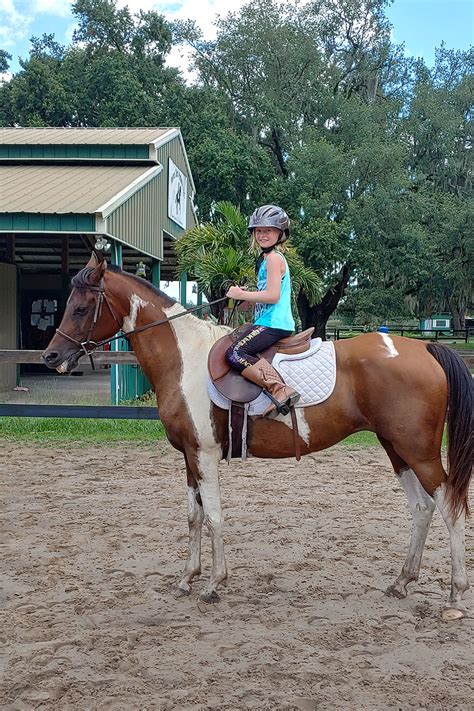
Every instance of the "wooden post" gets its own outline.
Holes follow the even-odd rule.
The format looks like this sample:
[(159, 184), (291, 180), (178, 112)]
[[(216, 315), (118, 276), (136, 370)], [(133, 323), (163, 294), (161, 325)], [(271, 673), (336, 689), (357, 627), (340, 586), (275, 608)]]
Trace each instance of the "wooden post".
[(185, 308), (186, 306), (187, 301), (186, 296), (187, 278), (187, 274), (188, 273), (184, 272), (181, 274), (180, 281), (180, 291), (179, 289), (180, 302)]
[[(202, 290), (201, 290), (198, 285), (197, 290), (197, 306), (201, 306), (203, 302), (203, 295)], [(197, 315), (201, 318), (203, 318), (203, 311), (201, 310), (197, 312)]]
[[(120, 395), (119, 390), (120, 386), (119, 379), (119, 365), (111, 365), (111, 400), (113, 405), (118, 405), (120, 400)], [(122, 244), (115, 240), (111, 240), (111, 263), (122, 268), (123, 264), (123, 257)], [(111, 343), (111, 351), (119, 351), (120, 349), (118, 340), (116, 340)]]
[(158, 260), (153, 260), (152, 265), (151, 271), (152, 283), (155, 286), (159, 289), (160, 288), (161, 272), (161, 262)]

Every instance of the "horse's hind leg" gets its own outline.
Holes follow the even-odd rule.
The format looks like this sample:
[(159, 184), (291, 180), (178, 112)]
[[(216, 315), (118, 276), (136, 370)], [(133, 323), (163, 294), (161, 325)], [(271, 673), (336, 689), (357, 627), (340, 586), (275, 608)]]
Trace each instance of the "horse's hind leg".
[(405, 492), (412, 517), (412, 528), (408, 554), (400, 574), (394, 583), (387, 588), (386, 594), (400, 598), (407, 597), (407, 584), (418, 579), (422, 557), (426, 539), (435, 507), (435, 500), (426, 493), (417, 477), (407, 464), (396, 452), (389, 442), (379, 437), (382, 445), (390, 458), (396, 474)]
[[(418, 536), (419, 548), (413, 557), (413, 571), (416, 575), (410, 579), (416, 579), (424, 543), (432, 516), (434, 508), (438, 507), (448, 529), (450, 537), (452, 573), (451, 578), (451, 592), (443, 615), (444, 619), (455, 619), (464, 616), (465, 609), (461, 602), (463, 594), (469, 587), (465, 565), (465, 516), (463, 512), (454, 521), (449, 505), (446, 486), (447, 477), (439, 455), (431, 459), (419, 460), (413, 459), (409, 453), (404, 453), (404, 458), (408, 460), (412, 468), (400, 472), (400, 478), (406, 492), (413, 515), (414, 529), (418, 529)], [(393, 594), (397, 594), (399, 581), (403, 583), (405, 571), (410, 574), (410, 555), (414, 538), (413, 534), (409, 554), (401, 575), (394, 585)], [(432, 492), (432, 496), (428, 494), (425, 489)]]
[(188, 491), (188, 525), (189, 531), (188, 550), (188, 554), (183, 576), (178, 585), (179, 591), (183, 594), (189, 594), (191, 590), (191, 582), (193, 578), (201, 573), (201, 544), (202, 526), (204, 518), (204, 514), (197, 481), (186, 459), (186, 467)]
[(464, 512), (460, 513), (457, 519), (454, 521), (449, 505), (449, 501), (446, 495), (446, 485), (442, 484), (434, 493), (434, 499), (439, 510), (447, 526), (450, 538), (451, 560), (452, 567), (451, 586), (450, 596), (443, 614), (444, 619), (455, 619), (463, 617), (465, 612), (465, 607), (461, 604), (463, 594), (469, 587), (465, 564), (465, 516)]

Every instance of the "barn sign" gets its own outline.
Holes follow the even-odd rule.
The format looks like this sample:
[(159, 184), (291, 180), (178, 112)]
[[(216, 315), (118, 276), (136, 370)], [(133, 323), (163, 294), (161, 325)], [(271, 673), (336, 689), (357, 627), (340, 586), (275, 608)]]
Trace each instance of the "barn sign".
[(171, 158), (169, 158), (168, 177), (168, 217), (184, 229), (186, 229), (187, 188), (187, 178), (179, 168), (175, 164)]

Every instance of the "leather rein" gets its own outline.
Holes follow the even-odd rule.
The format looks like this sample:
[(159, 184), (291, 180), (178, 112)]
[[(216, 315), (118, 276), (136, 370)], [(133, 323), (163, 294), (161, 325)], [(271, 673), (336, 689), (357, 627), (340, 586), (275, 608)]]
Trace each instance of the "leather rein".
[(74, 338), (57, 327), (56, 332), (64, 338), (78, 346), (81, 353), (88, 356), (90, 360), (92, 368), (95, 369), (95, 365), (92, 357), (92, 353), (102, 346), (115, 341), (121, 338), (125, 338), (163, 324), (180, 317), (214, 304), (227, 300), (227, 296), (183, 311), (166, 318), (149, 323), (122, 334), (98, 341), (91, 340), (91, 336), (101, 315), (104, 302), (108, 308), (118, 327), (118, 330), (122, 330), (123, 326), (117, 317), (112, 307), (105, 291), (104, 282), (103, 277), (99, 286), (77, 286), (76, 289), (85, 289), (98, 293), (96, 301), (93, 320), (88, 332), (86, 340), (80, 341)]

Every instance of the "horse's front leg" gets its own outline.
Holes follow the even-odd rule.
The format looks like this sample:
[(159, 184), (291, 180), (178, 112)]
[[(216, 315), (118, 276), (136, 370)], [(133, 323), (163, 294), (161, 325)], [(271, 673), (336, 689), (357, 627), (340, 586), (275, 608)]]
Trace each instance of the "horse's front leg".
[(189, 465), (186, 458), (186, 467), (188, 491), (188, 526), (189, 530), (188, 551), (188, 555), (184, 571), (183, 576), (178, 585), (178, 588), (181, 594), (189, 595), (191, 589), (191, 582), (193, 578), (201, 573), (201, 546), (202, 524), (204, 519), (204, 515), (200, 492), (199, 494), (198, 482)]
[(209, 452), (199, 451), (198, 458), (200, 478), (198, 482), (202, 503), (205, 521), (209, 529), (211, 540), (213, 561), (209, 584), (201, 594), (201, 599), (210, 603), (217, 602), (219, 598), (217, 591), (218, 585), (227, 578), (227, 572), (224, 552), (223, 535), (223, 520), (221, 508), (218, 466), (220, 458), (220, 450)]

